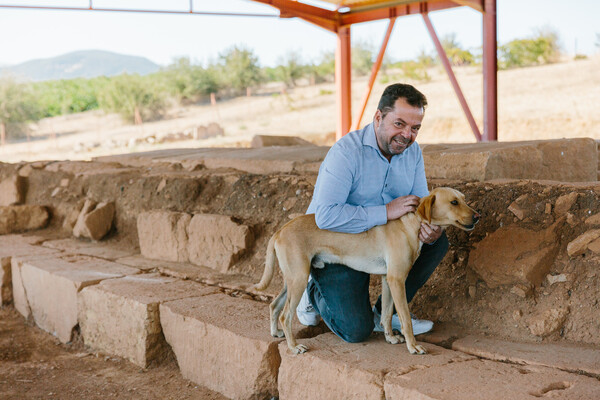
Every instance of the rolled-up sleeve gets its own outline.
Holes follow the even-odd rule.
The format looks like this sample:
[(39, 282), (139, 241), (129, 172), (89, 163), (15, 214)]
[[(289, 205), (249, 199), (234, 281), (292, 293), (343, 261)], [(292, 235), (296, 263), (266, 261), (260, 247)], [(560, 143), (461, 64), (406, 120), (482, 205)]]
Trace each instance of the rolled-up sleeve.
[(358, 164), (355, 153), (347, 153), (340, 147), (333, 147), (321, 166), (315, 189), (315, 195), (313, 199), (313, 208), (317, 225), (321, 229), (349, 233), (357, 233), (365, 231), (377, 225), (381, 225), (387, 223), (387, 214), (385, 205), (368, 206), (354, 205), (348, 203), (348, 197), (354, 183), (358, 181), (356, 177)]

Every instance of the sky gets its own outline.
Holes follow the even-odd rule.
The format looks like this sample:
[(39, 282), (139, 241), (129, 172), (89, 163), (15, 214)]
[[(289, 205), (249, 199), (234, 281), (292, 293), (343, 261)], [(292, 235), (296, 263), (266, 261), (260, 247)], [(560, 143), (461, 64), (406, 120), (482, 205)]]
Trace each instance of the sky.
[[(94, 49), (145, 57), (163, 66), (180, 57), (188, 57), (193, 61), (204, 65), (217, 59), (219, 54), (234, 45), (242, 45), (252, 50), (258, 57), (262, 66), (275, 66), (291, 51), (300, 52), (305, 62), (319, 60), (321, 54), (335, 50), (336, 38), (334, 34), (299, 19), (281, 19), (274, 17), (230, 17), (183, 14), (179, 15), (85, 11), (66, 11), (0, 8), (0, 66), (14, 65), (28, 60), (58, 56), (72, 51)], [(600, 0), (497, 0), (497, 17), (498, 43), (502, 44), (514, 39), (532, 36), (539, 28), (552, 27), (559, 33), (563, 49), (569, 56), (576, 53), (591, 55), (600, 52), (596, 44), (600, 39)], [(468, 7), (458, 8), (430, 13), (430, 17), (439, 37), (454, 33), (461, 46), (472, 49), (480, 48), (482, 40), (482, 22), (480, 13)], [(386, 53), (392, 61), (413, 59), (422, 50), (433, 52), (433, 45), (421, 17), (417, 15), (398, 18)], [(255, 13), (277, 15), (278, 11), (271, 7), (248, 0), (193, 0), (193, 11)], [(190, 0), (92, 0), (95, 8), (127, 8), (189, 11)], [(378, 49), (387, 28), (387, 20), (354, 25), (351, 32), (353, 44), (359, 41)], [(0, 5), (32, 5), (88, 8), (91, 0), (0, 0)], [(314, 0), (306, 0), (305, 2), (320, 4)]]

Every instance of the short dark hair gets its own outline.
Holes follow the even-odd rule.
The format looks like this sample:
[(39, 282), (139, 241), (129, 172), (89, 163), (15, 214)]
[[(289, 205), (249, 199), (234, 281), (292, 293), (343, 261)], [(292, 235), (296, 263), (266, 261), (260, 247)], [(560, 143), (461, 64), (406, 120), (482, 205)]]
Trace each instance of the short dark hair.
[(427, 105), (427, 100), (424, 94), (423, 94), (414, 87), (408, 84), (397, 83), (387, 86), (382, 95), (377, 108), (382, 114), (382, 119), (388, 113), (393, 110), (396, 101), (400, 98), (405, 98), (408, 104), (414, 107), (419, 107), (425, 109)]

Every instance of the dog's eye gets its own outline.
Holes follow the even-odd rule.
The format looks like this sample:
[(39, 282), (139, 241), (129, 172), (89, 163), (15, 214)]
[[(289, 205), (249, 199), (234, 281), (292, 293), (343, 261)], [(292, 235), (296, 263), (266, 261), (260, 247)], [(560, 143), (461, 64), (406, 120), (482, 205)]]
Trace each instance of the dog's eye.
[(454, 200), (450, 202), (452, 203), (450, 204), (454, 205), (458, 205), (458, 201), (456, 200)]

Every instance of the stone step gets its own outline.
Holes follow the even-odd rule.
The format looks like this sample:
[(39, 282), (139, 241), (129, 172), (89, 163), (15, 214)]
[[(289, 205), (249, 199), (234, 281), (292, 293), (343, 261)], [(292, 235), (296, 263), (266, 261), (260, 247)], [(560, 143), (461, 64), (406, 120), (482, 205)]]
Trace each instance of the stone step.
[(12, 257), (17, 256), (41, 256), (60, 253), (58, 250), (44, 248), (39, 246), (34, 245), (43, 242), (43, 238), (35, 236), (11, 235), (0, 235), (0, 306), (4, 306), (13, 302), (13, 298), (11, 264)]
[[(277, 380), (281, 360), (277, 346), (283, 339), (271, 337), (269, 329), (269, 308), (267, 304), (241, 298), (234, 298), (220, 293), (199, 298), (189, 298), (160, 304), (160, 318), (166, 340), (171, 345), (182, 373), (185, 378), (233, 399), (267, 399), (277, 395)], [(293, 329), (298, 332), (298, 337), (322, 333), (322, 328), (302, 329), (298, 324)]]
[(542, 366), (518, 365), (479, 359), (465, 353), (446, 349), (430, 344), (422, 343), (430, 353), (421, 356), (409, 354), (404, 344), (393, 345), (387, 344), (381, 334), (373, 335), (366, 343), (346, 344), (329, 332), (314, 338), (299, 341), (311, 348), (307, 353), (297, 356), (291, 355), (284, 343), (280, 344), (281, 363), (278, 386), (281, 399), (325, 398), (330, 399), (383, 399), (473, 400), (483, 398), (491, 400), (518, 399), (529, 399), (539, 397), (556, 397), (572, 399), (593, 399), (600, 397), (600, 383), (597, 379)]
[(217, 289), (196, 283), (163, 276), (155, 273), (129, 276), (123, 278), (106, 280), (96, 285), (87, 287), (78, 294), (79, 322), (82, 336), (86, 345), (106, 353), (123, 357), (143, 368), (148, 367), (151, 362), (163, 358), (170, 352), (162, 334), (159, 315), (159, 303), (190, 297), (199, 297), (216, 293)]
[(84, 255), (115, 261), (116, 259), (134, 255), (139, 252), (130, 248), (123, 248), (111, 243), (93, 242), (85, 241), (72, 238), (68, 238), (66, 239), (48, 240), (43, 243), (44, 247), (60, 250), (66, 253)]
[(78, 325), (78, 292), (87, 286), (96, 284), (106, 279), (122, 277), (126, 275), (138, 274), (141, 270), (96, 258), (76, 255), (52, 256), (39, 257), (21, 256), (11, 258), (11, 264), (12, 282), (15, 308), (27, 318), (31, 316), (36, 324), (44, 330), (56, 336), (61, 342), (66, 343), (71, 340), (73, 329)]
[(583, 373), (600, 378), (600, 349), (591, 346), (559, 343), (518, 343), (486, 337), (469, 335), (453, 342), (452, 349), (491, 360), (504, 361), (516, 364), (536, 365), (545, 366), (576, 373)]

